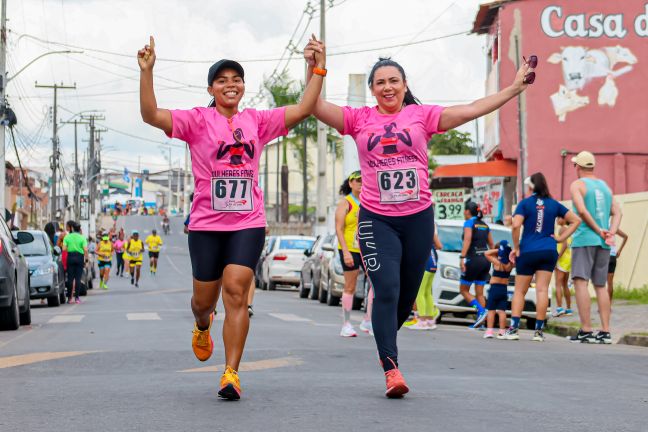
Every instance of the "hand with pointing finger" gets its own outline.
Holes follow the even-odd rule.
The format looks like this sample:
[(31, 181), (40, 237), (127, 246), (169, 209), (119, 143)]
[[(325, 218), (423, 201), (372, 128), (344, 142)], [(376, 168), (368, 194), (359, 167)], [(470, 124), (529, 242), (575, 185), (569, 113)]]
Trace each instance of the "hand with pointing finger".
[(144, 46), (144, 48), (139, 50), (137, 54), (138, 62), (139, 66), (142, 71), (152, 70), (155, 62), (156, 57), (155, 52), (155, 42), (153, 36), (150, 36), (150, 43)]

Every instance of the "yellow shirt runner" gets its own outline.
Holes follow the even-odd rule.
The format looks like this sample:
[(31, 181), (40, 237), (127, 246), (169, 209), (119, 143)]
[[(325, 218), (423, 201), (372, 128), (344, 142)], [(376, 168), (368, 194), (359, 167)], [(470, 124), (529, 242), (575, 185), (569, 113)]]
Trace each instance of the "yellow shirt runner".
[(147, 244), (149, 252), (160, 252), (163, 241), (159, 235), (150, 235), (146, 238), (145, 243)]
[(135, 240), (130, 238), (126, 245), (124, 254), (126, 259), (129, 261), (131, 266), (141, 266), (143, 258), (144, 244), (140, 239)]

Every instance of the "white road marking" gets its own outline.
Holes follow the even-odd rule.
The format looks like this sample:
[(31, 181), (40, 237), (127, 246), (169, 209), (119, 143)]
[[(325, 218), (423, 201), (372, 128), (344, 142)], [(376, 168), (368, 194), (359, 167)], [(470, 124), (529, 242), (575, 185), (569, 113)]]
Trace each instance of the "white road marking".
[(273, 317), (284, 321), (293, 322), (311, 322), (312, 320), (292, 314), (272, 313), (268, 314)]
[(52, 324), (53, 323), (76, 323), (81, 322), (81, 320), (86, 316), (84, 315), (56, 315), (49, 320), (48, 323)]
[(169, 256), (170, 255), (165, 255), (170, 264), (179, 274), (183, 274), (182, 270), (181, 272), (180, 270)]
[(131, 321), (135, 321), (156, 320), (161, 320), (160, 316), (156, 313), (155, 312), (151, 313), (146, 312), (148, 313), (127, 313), (126, 315), (128, 320)]

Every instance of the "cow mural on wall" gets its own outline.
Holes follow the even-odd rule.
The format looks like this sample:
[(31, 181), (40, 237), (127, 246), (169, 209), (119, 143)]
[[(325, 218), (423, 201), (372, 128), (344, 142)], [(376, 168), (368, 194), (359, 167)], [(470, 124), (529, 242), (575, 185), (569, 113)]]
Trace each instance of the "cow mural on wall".
[(590, 102), (589, 97), (579, 95), (578, 92), (592, 82), (598, 83), (604, 79), (599, 90), (597, 101), (600, 106), (614, 107), (619, 93), (615, 81), (619, 77), (632, 71), (633, 65), (637, 63), (637, 58), (628, 48), (618, 45), (599, 49), (591, 49), (581, 46), (569, 46), (561, 48), (560, 52), (553, 53), (548, 59), (549, 63), (562, 65), (564, 84), (560, 84), (557, 92), (550, 96), (558, 121), (565, 122), (567, 113), (587, 106)]

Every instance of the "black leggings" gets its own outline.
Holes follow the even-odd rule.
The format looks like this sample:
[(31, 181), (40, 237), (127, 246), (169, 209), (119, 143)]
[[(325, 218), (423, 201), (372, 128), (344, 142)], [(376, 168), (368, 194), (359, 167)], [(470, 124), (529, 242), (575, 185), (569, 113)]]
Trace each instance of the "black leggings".
[(125, 262), (124, 264), (123, 254), (121, 253), (116, 253), (115, 256), (116, 256), (117, 264), (117, 269), (116, 274), (118, 275), (123, 274), (124, 268)]
[(83, 273), (84, 263), (84, 254), (75, 252), (69, 252), (67, 259), (67, 274), (68, 296), (69, 299), (73, 296), (78, 298), (81, 290), (81, 281)]
[(433, 246), (434, 226), (434, 214), (431, 206), (429, 208), (413, 215), (394, 217), (379, 215), (362, 208), (360, 210), (358, 232), (363, 263), (374, 288), (374, 297), (372, 317), (373, 329), (380, 359), (385, 371), (392, 369), (398, 363), (397, 332), (409, 316), (423, 277), (426, 264)]

